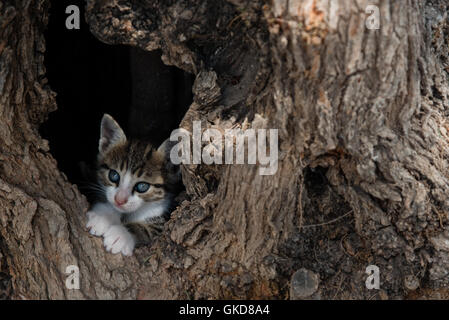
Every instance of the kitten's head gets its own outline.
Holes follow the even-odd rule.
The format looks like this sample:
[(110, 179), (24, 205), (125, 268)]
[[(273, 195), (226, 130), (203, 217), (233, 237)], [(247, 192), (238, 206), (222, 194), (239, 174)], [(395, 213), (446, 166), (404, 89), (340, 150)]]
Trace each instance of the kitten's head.
[(180, 180), (179, 168), (172, 164), (168, 156), (169, 142), (164, 142), (157, 150), (148, 142), (136, 140), (128, 140), (117, 122), (110, 115), (104, 114), (101, 124), (101, 134), (99, 144), (98, 166), (97, 177), (105, 192), (106, 199), (118, 210), (122, 212), (132, 212), (137, 210), (146, 203), (164, 199), (171, 195)]

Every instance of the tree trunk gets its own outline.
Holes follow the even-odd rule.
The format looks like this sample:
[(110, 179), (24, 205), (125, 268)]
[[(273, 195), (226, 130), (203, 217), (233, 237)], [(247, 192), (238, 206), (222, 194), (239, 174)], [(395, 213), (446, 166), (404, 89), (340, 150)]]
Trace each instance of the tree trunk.
[[(182, 174), (188, 197), (172, 215), (161, 237), (129, 258), (104, 252), (101, 239), (89, 236), (84, 227), (88, 202), (57, 168), (46, 141), (39, 137), (38, 127), (56, 107), (54, 95), (45, 79), (43, 29), (48, 19), (48, 0), (7, 0), (0, 4), (0, 228), (1, 270), (11, 276), (14, 298), (62, 299), (67, 298), (170, 298), (327, 298), (443, 298), (448, 295), (449, 275), (449, 144), (449, 89), (448, 80), (449, 8), (444, 0), (373, 1), (380, 10), (380, 29), (373, 30), (366, 28), (368, 1), (319, 0), (263, 2), (238, 0), (200, 1), (87, 1), (86, 18), (93, 34), (103, 42), (127, 44), (149, 51), (161, 49), (163, 62), (195, 74), (192, 103), (180, 126), (191, 131), (193, 120), (201, 120), (202, 128), (274, 128), (279, 130), (279, 166), (275, 175), (259, 176), (259, 165), (182, 165)], [(67, 290), (65, 270), (71, 264), (80, 268), (80, 290)], [(379, 266), (380, 290), (369, 290), (365, 285), (367, 265)], [(315, 277), (317, 287), (306, 295), (297, 278)], [(295, 273), (303, 267), (307, 272)]]

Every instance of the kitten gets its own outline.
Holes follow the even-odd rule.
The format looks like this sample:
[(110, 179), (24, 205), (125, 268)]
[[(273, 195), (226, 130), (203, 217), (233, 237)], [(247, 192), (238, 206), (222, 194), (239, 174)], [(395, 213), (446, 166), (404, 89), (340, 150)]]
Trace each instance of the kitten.
[(169, 158), (170, 141), (166, 140), (157, 150), (148, 142), (137, 140), (128, 140), (117, 122), (111, 116), (104, 114), (101, 123), (101, 134), (99, 142), (97, 177), (98, 183), (106, 201), (94, 204), (87, 214), (88, 220), (87, 227), (92, 235), (103, 236), (106, 250), (112, 253), (121, 253), (125, 255), (131, 255), (136, 245), (149, 243), (152, 233), (161, 229), (161, 225), (165, 222), (173, 204), (174, 195), (179, 191), (180, 181), (179, 167), (172, 164)]

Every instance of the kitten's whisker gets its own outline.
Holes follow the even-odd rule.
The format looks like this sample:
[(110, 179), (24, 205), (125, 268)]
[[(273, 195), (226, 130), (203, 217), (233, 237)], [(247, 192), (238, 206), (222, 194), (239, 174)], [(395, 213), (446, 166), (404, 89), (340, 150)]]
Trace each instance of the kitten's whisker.
[(80, 186), (80, 189), (85, 190), (97, 190), (103, 192), (105, 191), (104, 187), (98, 184), (94, 184), (92, 183), (89, 185)]

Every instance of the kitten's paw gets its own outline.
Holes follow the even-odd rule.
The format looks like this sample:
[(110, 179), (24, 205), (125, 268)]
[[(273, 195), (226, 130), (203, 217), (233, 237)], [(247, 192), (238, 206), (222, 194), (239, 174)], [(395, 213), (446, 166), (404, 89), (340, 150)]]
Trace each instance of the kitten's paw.
[(106, 250), (114, 254), (121, 252), (124, 256), (131, 256), (135, 246), (135, 241), (133, 236), (124, 226), (120, 225), (115, 225), (110, 227), (104, 235), (104, 243)]
[(97, 236), (101, 236), (105, 234), (105, 233), (111, 226), (120, 222), (119, 218), (113, 216), (112, 214), (98, 213), (94, 211), (87, 212), (88, 220), (86, 226), (91, 234)]

